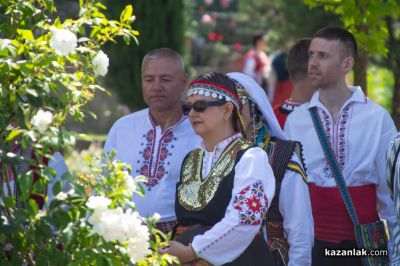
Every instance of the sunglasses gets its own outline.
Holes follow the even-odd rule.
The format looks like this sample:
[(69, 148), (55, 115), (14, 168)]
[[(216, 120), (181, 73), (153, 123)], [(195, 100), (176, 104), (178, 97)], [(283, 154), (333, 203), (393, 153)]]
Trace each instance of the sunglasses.
[(204, 112), (208, 107), (215, 106), (221, 106), (227, 103), (226, 101), (211, 101), (199, 100), (201, 101), (197, 101), (192, 104), (188, 103), (189, 102), (182, 103), (182, 108), (184, 113), (187, 114), (193, 109), (196, 112), (201, 113), (199, 112)]

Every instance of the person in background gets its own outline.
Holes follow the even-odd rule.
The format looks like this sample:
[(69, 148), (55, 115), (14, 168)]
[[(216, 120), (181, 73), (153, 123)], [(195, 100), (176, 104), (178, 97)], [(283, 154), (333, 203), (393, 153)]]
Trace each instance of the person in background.
[(288, 70), (286, 65), (287, 53), (282, 51), (278, 51), (271, 55), (271, 64), (269, 76), (269, 98), (273, 106), (281, 105), (285, 100), (289, 98), (292, 92), (292, 83), (290, 79), (289, 80), (289, 75)]
[(278, 105), (274, 105), (274, 112), (282, 129), (284, 129), (285, 122), (288, 115), (295, 109), (302, 104), (309, 101), (316, 89), (312, 86), (308, 77), (308, 50), (311, 42), (311, 38), (305, 38), (297, 41), (289, 50), (286, 62), (287, 68), (290, 78), (292, 87), (292, 91), (289, 97), (285, 98), (283, 103)]
[(270, 61), (268, 55), (266, 54), (267, 46), (267, 42), (263, 34), (257, 34), (253, 36), (252, 44), (253, 48), (246, 53), (244, 67), (242, 72), (248, 75), (254, 79), (266, 92), (269, 86), (267, 76), (269, 72), (270, 65)]
[(181, 105), (181, 95), (184, 91), (189, 77), (185, 72), (182, 56), (170, 48), (161, 48), (149, 52), (143, 59), (141, 76), (143, 97), (149, 108), (130, 114), (119, 119), (112, 127), (107, 137), (104, 150), (108, 152), (115, 150), (117, 159), (130, 164), (132, 168), (131, 175), (143, 175), (148, 177), (148, 182), (144, 184), (146, 191), (144, 197), (134, 195), (134, 201), (138, 211), (143, 218), (158, 213), (161, 217), (157, 224), (158, 228), (165, 232), (171, 232), (176, 223), (176, 218), (174, 209), (175, 203), (175, 190), (178, 179), (182, 161), (185, 155), (200, 143), (200, 138), (196, 136), (187, 118), (183, 113)]

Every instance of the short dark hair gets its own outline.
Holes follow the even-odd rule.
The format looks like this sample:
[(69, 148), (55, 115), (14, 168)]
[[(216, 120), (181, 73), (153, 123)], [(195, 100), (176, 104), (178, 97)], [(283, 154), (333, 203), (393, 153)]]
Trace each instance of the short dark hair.
[(271, 55), (272, 59), (271, 66), (273, 70), (274, 68), (275, 74), (276, 72), (277, 81), (281, 82), (289, 79), (289, 74), (288, 72), (286, 63), (287, 59), (287, 53), (282, 51), (278, 51), (280, 52), (276, 52), (272, 57)]
[(264, 39), (264, 35), (260, 33), (257, 33), (259, 34), (255, 34), (253, 37), (252, 42), (253, 47), (257, 46), (256, 45), (259, 41)]
[(296, 81), (300, 81), (306, 79), (308, 75), (308, 61), (309, 57), (308, 52), (311, 41), (311, 38), (304, 38), (297, 41), (289, 50), (286, 63), (287, 67), (291, 80)]
[(329, 27), (326, 27), (321, 29), (316, 33), (314, 34), (313, 38), (320, 38), (328, 40), (336, 40), (340, 41), (343, 45), (347, 54), (352, 56), (353, 58), (357, 57), (358, 51), (357, 43), (352, 33), (346, 29), (341, 27), (333, 26)]

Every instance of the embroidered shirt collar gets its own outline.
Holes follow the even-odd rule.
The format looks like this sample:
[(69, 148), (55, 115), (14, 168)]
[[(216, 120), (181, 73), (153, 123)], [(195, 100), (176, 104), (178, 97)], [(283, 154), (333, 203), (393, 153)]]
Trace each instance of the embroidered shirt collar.
[[(169, 130), (173, 129), (179, 125), (188, 118), (188, 116), (184, 114), (183, 114), (180, 119), (177, 123), (171, 126), (163, 131), (164, 133), (168, 131)], [(156, 124), (151, 116), (149, 108), (148, 110), (147, 108), (148, 112), (148, 121), (154, 129), (155, 128), (160, 126)]]
[[(352, 96), (347, 100), (343, 106), (343, 107), (347, 105), (352, 102), (368, 103), (367, 102), (367, 98), (363, 92), (360, 86), (348, 86), (348, 88), (351, 92), (352, 90)], [(309, 108), (316, 106), (323, 108), (324, 106), (322, 102), (320, 100), (320, 94), (318, 89), (313, 95), (310, 101)]]
[(203, 162), (202, 167), (202, 178), (206, 178), (210, 172), (212, 168), (217, 162), (219, 158), (222, 154), (226, 147), (234, 140), (242, 136), (240, 133), (238, 133), (220, 142), (215, 146), (213, 151), (208, 152), (203, 141), (200, 143), (200, 147), (204, 152)]
[[(219, 155), (219, 153), (223, 153), (222, 152), (233, 140), (238, 138), (242, 136), (241, 133), (236, 133), (236, 134), (225, 139), (218, 143), (210, 153), (212, 152), (213, 153), (216, 155)], [(200, 144), (200, 148), (206, 152), (208, 152), (204, 143), (204, 141), (203, 140)]]

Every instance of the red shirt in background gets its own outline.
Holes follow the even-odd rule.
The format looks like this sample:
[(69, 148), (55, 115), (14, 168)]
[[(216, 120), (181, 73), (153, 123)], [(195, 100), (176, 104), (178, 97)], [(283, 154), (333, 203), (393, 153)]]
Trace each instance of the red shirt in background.
[(302, 103), (293, 102), (289, 100), (284, 100), (283, 104), (279, 105), (275, 105), (274, 110), (275, 116), (276, 116), (278, 121), (281, 128), (284, 129), (285, 123), (288, 115), (296, 108), (302, 104)]

